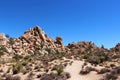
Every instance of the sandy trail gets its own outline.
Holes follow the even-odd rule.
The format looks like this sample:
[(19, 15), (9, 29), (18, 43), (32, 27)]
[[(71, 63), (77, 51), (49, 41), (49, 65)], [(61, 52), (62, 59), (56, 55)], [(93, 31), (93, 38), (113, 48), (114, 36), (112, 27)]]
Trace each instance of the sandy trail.
[(94, 72), (93, 71), (86, 75), (80, 75), (79, 73), (82, 68), (82, 66), (84, 63), (84, 61), (80, 61), (74, 60), (72, 64), (73, 65), (69, 65), (65, 68), (65, 72), (69, 72), (71, 74), (71, 78), (67, 80), (99, 80), (102, 76), (103, 75), (98, 75), (96, 74), (98, 73)]

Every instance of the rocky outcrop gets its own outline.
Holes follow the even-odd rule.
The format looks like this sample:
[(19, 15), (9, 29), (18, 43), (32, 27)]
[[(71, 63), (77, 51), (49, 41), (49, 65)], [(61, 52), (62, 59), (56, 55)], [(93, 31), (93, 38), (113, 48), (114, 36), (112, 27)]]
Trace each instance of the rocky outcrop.
[(93, 50), (97, 49), (97, 47), (94, 43), (90, 42), (81, 41), (83, 42), (74, 43), (76, 42), (70, 43), (69, 43), (67, 47), (74, 53), (81, 53), (87, 50), (95, 51)]
[(0, 45), (6, 45), (7, 42), (7, 38), (6, 38), (5, 34), (1, 33), (0, 34)]
[(120, 50), (120, 43), (118, 43), (115, 47), (111, 48), (112, 51), (119, 52)]
[(29, 30), (25, 31), (23, 35), (21, 37), (17, 38), (10, 38), (8, 42), (10, 43), (6, 44), (5, 40), (6, 40), (4, 35), (0, 35), (3, 37), (0, 37), (2, 41), (1, 40), (2, 45), (4, 40), (4, 45), (5, 45), (7, 50), (8, 50), (9, 53), (15, 53), (21, 55), (27, 55), (30, 51), (33, 55), (35, 51), (39, 49), (39, 52), (42, 53), (48, 53), (44, 50), (50, 49), (52, 52), (59, 51), (64, 51), (65, 49), (64, 44), (63, 46), (62, 38), (60, 37), (56, 37), (56, 40), (55, 40), (51, 38), (46, 34), (45, 33), (39, 26), (35, 26), (34, 28), (30, 28)]

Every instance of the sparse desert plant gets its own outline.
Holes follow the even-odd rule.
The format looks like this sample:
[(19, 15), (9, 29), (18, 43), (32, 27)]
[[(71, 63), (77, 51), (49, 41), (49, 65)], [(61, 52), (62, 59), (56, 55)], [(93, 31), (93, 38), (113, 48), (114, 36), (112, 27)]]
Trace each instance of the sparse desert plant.
[(34, 68), (35, 70), (40, 68), (37, 64)]
[[(108, 54), (107, 56), (105, 53), (94, 52), (96, 53), (91, 53), (91, 55), (89, 55), (89, 57), (85, 60), (93, 64), (99, 64), (104, 62), (105, 61), (109, 60)], [(86, 55), (87, 55), (87, 54), (86, 53)]]
[(40, 80), (54, 80), (53, 76), (50, 75), (50, 74), (46, 74), (42, 76)]
[(45, 48), (46, 51), (50, 54), (51, 53), (51, 49), (49, 48)]
[(8, 42), (8, 43), (12, 45), (16, 42), (12, 39), (14, 38), (10, 38)]
[(120, 67), (115, 67), (117, 68), (113, 68), (110, 73), (106, 74), (102, 79), (99, 80), (117, 80), (117, 79), (120, 74)]
[(70, 73), (66, 72), (64, 72), (64, 76), (65, 75), (67, 79), (71, 78), (71, 77)]
[(35, 48), (34, 55), (34, 56), (37, 55), (37, 56), (41, 55), (40, 48)]
[(7, 49), (2, 45), (0, 45), (0, 58), (3, 54), (4, 55), (5, 52), (7, 52)]
[(99, 74), (103, 74), (111, 71), (109, 70), (111, 69), (104, 68), (102, 69), (97, 73)]
[(113, 74), (109, 73), (111, 74), (106, 74), (104, 78), (106, 80), (116, 80), (117, 78), (117, 76)]
[(120, 75), (120, 67), (115, 67), (117, 68), (113, 68), (113, 70), (111, 72), (112, 74), (116, 74)]
[(41, 43), (40, 46), (41, 50), (43, 48), (45, 44), (43, 43)]
[(12, 67), (13, 74), (17, 74), (23, 70), (23, 68), (22, 64), (18, 63), (14, 64), (13, 65), (13, 69)]
[(63, 67), (62, 65), (58, 65), (56, 68), (56, 70), (59, 76), (60, 75), (62, 75), (60, 74), (64, 72)]
[(70, 79), (70, 77), (69, 73), (65, 74), (67, 73), (59, 75), (55, 73), (51, 73), (49, 74), (45, 74), (39, 79), (42, 80), (67, 80), (69, 77)]
[(38, 73), (37, 78), (40, 78), (41, 76), (41, 74), (39, 74)]
[(10, 38), (9, 34), (4, 35), (7, 37), (5, 38)]
[(25, 66), (29, 63), (26, 61), (24, 61), (20, 63), (24, 66)]
[(25, 65), (25, 69), (29, 71), (33, 70), (32, 69), (31, 67), (27, 65), (26, 67)]
[(13, 58), (14, 59), (17, 61), (18, 61), (23, 58), (21, 55), (15, 54)]
[(94, 68), (90, 67), (86, 67), (86, 68), (81, 70), (80, 73), (80, 74), (85, 75), (91, 73), (89, 72), (96, 70)]
[(25, 67), (22, 71), (23, 74), (25, 74), (29, 73), (29, 70), (26, 70)]

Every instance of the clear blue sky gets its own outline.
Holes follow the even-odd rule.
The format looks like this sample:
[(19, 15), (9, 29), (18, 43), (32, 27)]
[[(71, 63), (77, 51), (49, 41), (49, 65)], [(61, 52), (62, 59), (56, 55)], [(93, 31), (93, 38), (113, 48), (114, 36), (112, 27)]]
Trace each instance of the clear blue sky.
[(101, 46), (101, 44), (103, 44), (108, 48), (114, 47), (116, 43), (120, 42), (120, 0), (0, 0), (0, 32), (4, 32), (4, 33), (8, 34), (13, 37), (18, 37), (23, 34), (23, 32), (33, 26), (37, 25), (41, 26), (41, 27), (50, 37), (54, 38), (57, 36), (62, 36), (64, 40), (64, 44), (75, 41), (75, 42), (84, 41), (91, 41), (95, 43), (96, 45)]

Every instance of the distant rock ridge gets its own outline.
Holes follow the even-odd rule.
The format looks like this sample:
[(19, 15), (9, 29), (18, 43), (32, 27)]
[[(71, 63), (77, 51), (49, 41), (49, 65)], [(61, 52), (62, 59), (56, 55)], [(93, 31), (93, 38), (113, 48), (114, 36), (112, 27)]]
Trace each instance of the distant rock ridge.
[[(86, 52), (97, 52), (95, 51), (99, 52), (108, 53), (108, 51), (106, 48), (105, 49), (103, 44), (101, 48), (97, 47), (94, 43), (90, 42), (82, 41), (77, 43), (73, 42), (74, 43), (69, 43), (68, 46), (64, 46), (62, 37), (59, 36), (55, 38), (57, 39), (55, 40), (47, 35), (39, 26), (35, 26), (35, 27), (28, 29), (30, 30), (25, 31), (23, 35), (18, 38), (8, 38), (4, 35), (6, 34), (0, 34), (0, 45), (4, 45), (7, 50), (8, 53), (12, 53), (21, 55), (25, 56), (31, 53), (31, 54), (35, 54), (36, 51), (40, 52), (42, 54), (54, 53), (58, 51), (59, 52), (65, 52), (73, 54), (74, 52), (74, 54)], [(114, 51), (120, 51), (120, 43), (115, 46), (115, 47), (110, 50)]]

